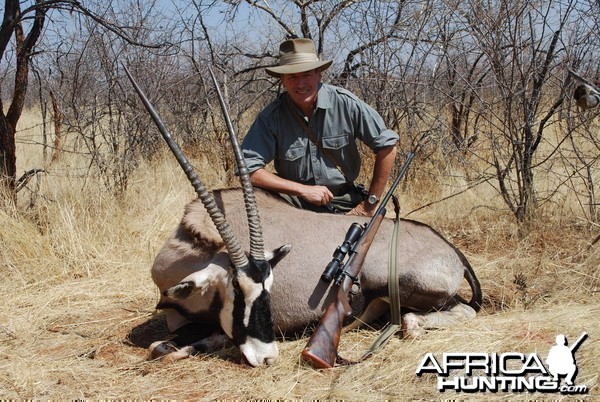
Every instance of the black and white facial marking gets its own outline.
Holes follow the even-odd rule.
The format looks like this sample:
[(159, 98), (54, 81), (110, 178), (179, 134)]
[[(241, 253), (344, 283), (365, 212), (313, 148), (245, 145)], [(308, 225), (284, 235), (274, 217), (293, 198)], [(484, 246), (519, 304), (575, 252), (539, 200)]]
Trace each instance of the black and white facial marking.
[(279, 353), (274, 334), (271, 307), (270, 291), (273, 284), (273, 274), (272, 269), (290, 250), (291, 246), (283, 246), (267, 256), (268, 260), (256, 260), (250, 256), (248, 266), (232, 270), (231, 284), (228, 288), (229, 293), (225, 299), (225, 304), (221, 314), (221, 324), (224, 330), (231, 338), (251, 366), (256, 366), (264, 364), (269, 365), (276, 363)]

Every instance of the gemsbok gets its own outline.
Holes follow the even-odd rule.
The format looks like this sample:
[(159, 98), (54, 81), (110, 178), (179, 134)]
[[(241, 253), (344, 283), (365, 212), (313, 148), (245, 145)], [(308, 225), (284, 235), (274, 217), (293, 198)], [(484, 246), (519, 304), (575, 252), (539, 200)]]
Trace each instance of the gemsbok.
[[(157, 255), (151, 270), (152, 279), (162, 294), (156, 308), (164, 311), (168, 328), (174, 335), (169, 341), (155, 341), (150, 347), (149, 358), (181, 359), (195, 353), (211, 351), (233, 342), (250, 365), (273, 364), (277, 359), (276, 335), (302, 334), (310, 325), (318, 322), (323, 312), (336, 295), (336, 287), (319, 279), (352, 222), (365, 223), (369, 218), (335, 214), (323, 214), (297, 209), (276, 195), (257, 189), (244, 182), (240, 188), (213, 191), (208, 202), (203, 199), (194, 200), (185, 207), (183, 218)], [(474, 317), (481, 305), (482, 297), (480, 285), (469, 262), (460, 251), (429, 226), (413, 220), (402, 220), (396, 244), (391, 244), (394, 220), (385, 218), (365, 259), (359, 283), (351, 299), (355, 327), (371, 322), (388, 312), (388, 255), (391, 247), (397, 247), (398, 277), (390, 280), (399, 281), (402, 312), (402, 328), (405, 336), (419, 336), (428, 328), (436, 328)], [(457, 294), (464, 278), (473, 293), (468, 302)], [(232, 139), (241, 177), (245, 169), (237, 141)], [(223, 102), (220, 98), (230, 133), (234, 137)], [(230, 238), (245, 239), (232, 247), (228, 243)], [(262, 227), (261, 239), (255, 240), (256, 226)], [(241, 253), (240, 249), (251, 250), (249, 259)], [(225, 234), (221, 228), (222, 220), (228, 224)], [(246, 208), (248, 198), (256, 203)], [(259, 210), (262, 220), (256, 222)], [(219, 211), (215, 220), (213, 210)], [(272, 275), (272, 268), (280, 262)]]

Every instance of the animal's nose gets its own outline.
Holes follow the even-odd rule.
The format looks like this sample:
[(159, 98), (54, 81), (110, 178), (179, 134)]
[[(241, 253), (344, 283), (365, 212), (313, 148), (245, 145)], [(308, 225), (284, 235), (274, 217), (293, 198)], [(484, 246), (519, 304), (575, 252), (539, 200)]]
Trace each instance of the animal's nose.
[(279, 357), (278, 355), (273, 357), (268, 357), (264, 359), (264, 363), (266, 366), (270, 366), (275, 364), (279, 361)]
[(274, 356), (266, 356), (262, 357), (247, 355), (243, 355), (244, 358), (247, 363), (253, 367), (258, 367), (262, 365), (264, 365), (269, 366), (274, 365), (279, 361), (279, 357), (278, 355)]
[(279, 356), (278, 346), (276, 342), (266, 343), (254, 340), (253, 341), (247, 342), (240, 346), (240, 350), (246, 360), (251, 366), (256, 367), (263, 365), (269, 366), (277, 363)]

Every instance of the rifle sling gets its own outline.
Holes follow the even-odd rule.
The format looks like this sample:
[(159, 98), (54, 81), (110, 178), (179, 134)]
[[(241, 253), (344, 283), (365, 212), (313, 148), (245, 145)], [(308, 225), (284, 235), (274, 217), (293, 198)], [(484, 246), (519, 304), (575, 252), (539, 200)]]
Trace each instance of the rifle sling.
[(359, 360), (363, 360), (369, 357), (388, 342), (390, 338), (400, 330), (401, 324), (401, 310), (398, 274), (398, 265), (397, 261), (398, 249), (398, 241), (399, 229), (401, 221), (399, 217), (399, 210), (396, 208), (396, 217), (389, 251), (388, 270), (388, 289), (390, 304), (390, 322), (382, 330), (380, 334), (371, 345), (367, 352)]
[(401, 221), (399, 217), (399, 208), (396, 208), (396, 217), (391, 240), (390, 245), (388, 265), (388, 288), (390, 304), (390, 322), (383, 328), (378, 336), (372, 343), (368, 350), (363, 354), (359, 360), (353, 362), (343, 358), (338, 355), (337, 364), (350, 365), (358, 363), (370, 357), (379, 349), (385, 346), (390, 339), (401, 329), (401, 310), (398, 275), (398, 262), (397, 264), (399, 230)]

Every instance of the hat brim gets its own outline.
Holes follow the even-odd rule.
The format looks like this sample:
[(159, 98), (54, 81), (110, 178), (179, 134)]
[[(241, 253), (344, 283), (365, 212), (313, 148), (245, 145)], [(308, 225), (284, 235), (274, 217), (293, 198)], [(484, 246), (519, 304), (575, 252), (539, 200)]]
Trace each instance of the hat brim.
[(331, 66), (332, 62), (331, 60), (329, 61), (322, 61), (307, 63), (289, 64), (281, 66), (267, 67), (266, 66), (265, 70), (270, 76), (278, 78), (285, 74), (293, 74), (319, 69), (319, 71), (323, 71), (327, 69)]

